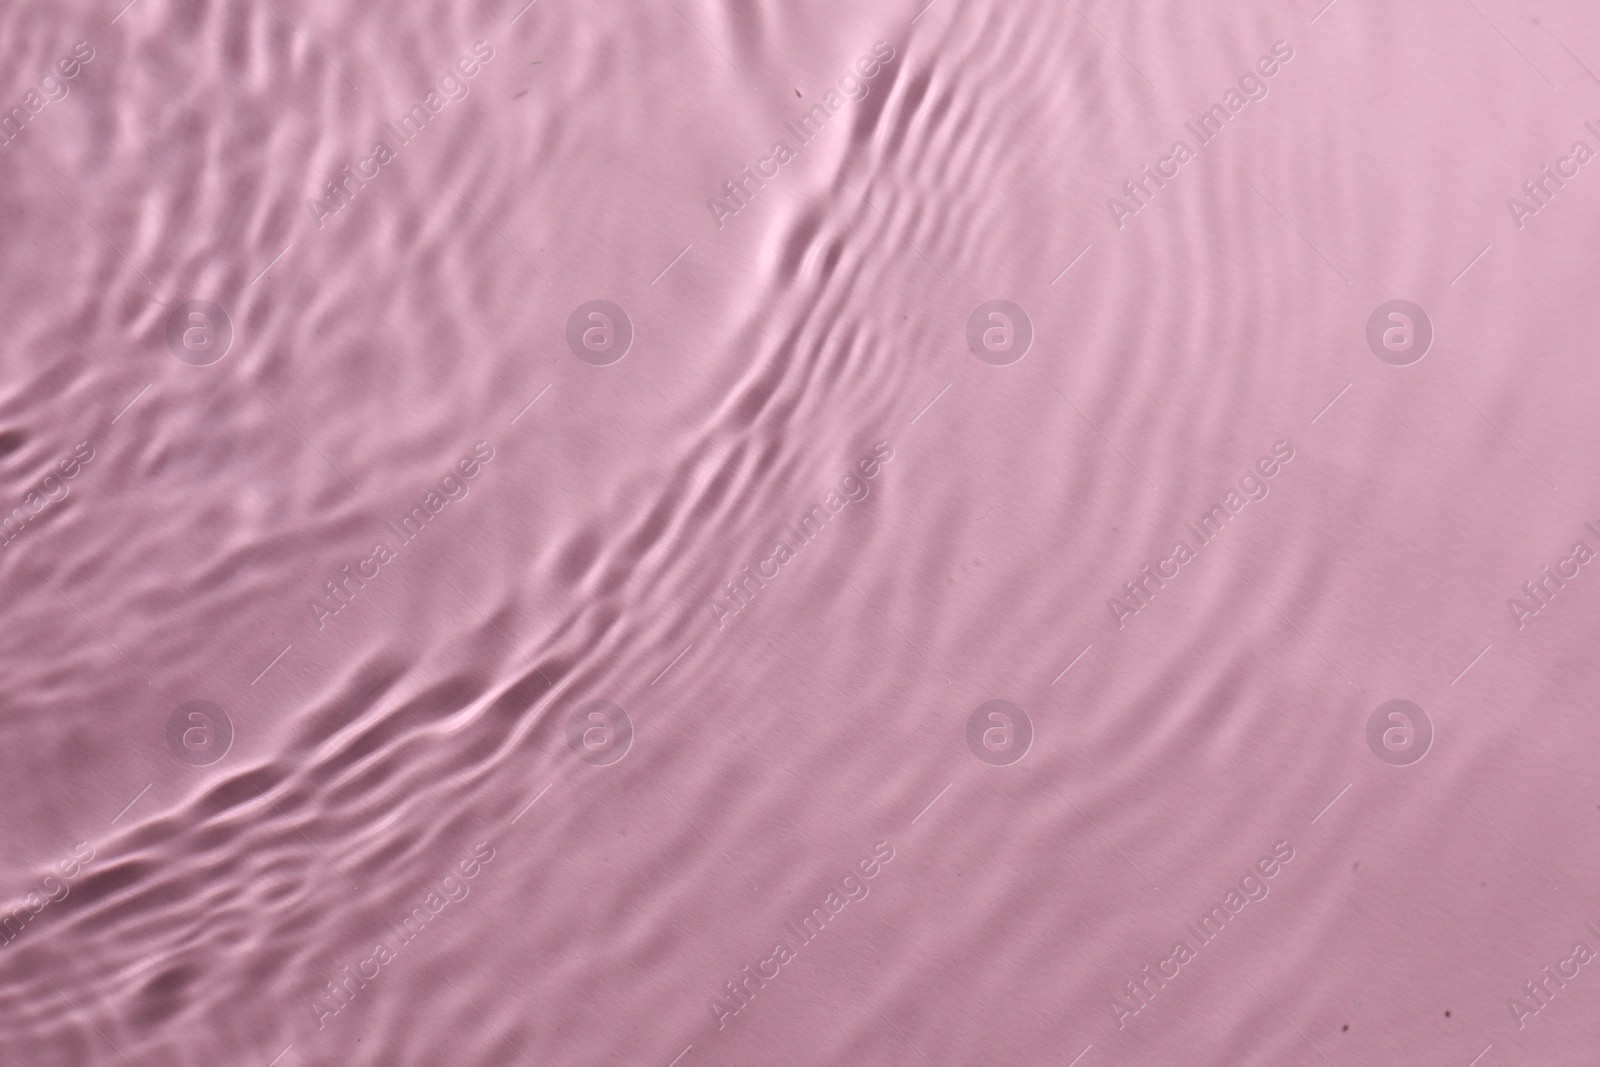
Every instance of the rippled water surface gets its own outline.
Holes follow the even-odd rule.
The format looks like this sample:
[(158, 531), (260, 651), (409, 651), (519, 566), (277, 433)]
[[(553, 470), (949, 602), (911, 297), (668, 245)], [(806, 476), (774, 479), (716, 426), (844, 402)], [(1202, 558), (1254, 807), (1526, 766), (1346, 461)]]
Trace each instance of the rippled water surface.
[(1600, 1051), (1599, 494), (1597, 234), (1600, 222), (1600, 12), (1573, 0), (1153, 2), (648, 0), (635, 3), (115, 0), (0, 6), (0, 573), (8, 622), (0, 631), (0, 1065), (581, 1065), (1591, 1065)]

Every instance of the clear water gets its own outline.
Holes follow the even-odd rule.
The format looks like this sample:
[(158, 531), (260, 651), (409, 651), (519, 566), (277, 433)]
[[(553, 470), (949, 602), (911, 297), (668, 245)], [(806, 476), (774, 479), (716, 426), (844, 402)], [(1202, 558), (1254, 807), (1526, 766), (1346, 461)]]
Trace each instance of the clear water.
[(1600, 861), (1595, 860), (1600, 511), (1594, 234), (1600, 207), (1600, 15), (1578, 2), (969, 3), (329, 4), (118, 1), (0, 7), (5, 144), (0, 149), (0, 473), (6, 698), (0, 702), (0, 1064), (23, 1065), (846, 1064), (1589, 1065), (1599, 1047)]

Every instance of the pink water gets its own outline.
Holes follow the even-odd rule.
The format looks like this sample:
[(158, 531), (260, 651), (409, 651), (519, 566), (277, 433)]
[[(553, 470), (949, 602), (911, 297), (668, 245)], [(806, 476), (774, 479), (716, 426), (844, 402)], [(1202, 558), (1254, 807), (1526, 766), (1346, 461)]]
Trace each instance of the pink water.
[(9, 621), (0, 633), (0, 1065), (1069, 1065), (1588, 1067), (1600, 1056), (1600, 655), (1600, 425), (1596, 422), (1600, 173), (1600, 10), (1573, 0), (885, 3), (676, 0), (632, 4), (110, 0), (1, 8), (0, 569)]

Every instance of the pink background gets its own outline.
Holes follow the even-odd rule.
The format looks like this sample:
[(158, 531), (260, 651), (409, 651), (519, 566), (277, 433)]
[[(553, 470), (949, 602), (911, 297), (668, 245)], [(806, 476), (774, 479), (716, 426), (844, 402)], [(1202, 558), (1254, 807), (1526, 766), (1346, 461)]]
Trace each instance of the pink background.
[[(1588, 162), (1520, 220), (1507, 203), (1600, 124), (1600, 12), (1569, 0), (990, 3), (350, 3), (110, 1), (0, 9), (0, 107), (23, 109), (0, 152), (0, 513), (11, 515), (0, 563), (9, 623), (0, 630), (0, 927), (0, 1063), (26, 1065), (841, 1064), (1591, 1065), (1600, 1046), (1600, 963), (1555, 984), (1540, 969), (1600, 946), (1600, 725), (1594, 717), (1600, 576), (1584, 565), (1522, 626), (1507, 602), (1583, 542), (1600, 553), (1595, 292), (1600, 162)], [(882, 441), (893, 454), (763, 585), (743, 578)], [(1367, 318), (1396, 298), (1423, 308), (1434, 337), (1421, 361), (1396, 367), (1367, 347)], [(1393, 766), (1368, 746), (1368, 718), (1395, 698), (1420, 706), (1434, 731), (1425, 759)], [(620, 305), (634, 333), (622, 359), (595, 366), (568, 347), (568, 316), (592, 299)], [(968, 349), (968, 316), (997, 298), (1022, 308), (1034, 336), (1021, 360), (997, 366)], [(991, 699), (1020, 706), (1034, 735), (1020, 762), (987, 763), (967, 743), (968, 716)], [(168, 718), (193, 699), (222, 708), (234, 733), (219, 760), (192, 766), (168, 748)], [(178, 359), (167, 325), (187, 299), (222, 307), (233, 334), (220, 360)], [(1281, 441), (1294, 454), (1204, 547), (1185, 532)], [(1209, 145), (1186, 130), (1279, 43), (1292, 54)], [(1280, 842), (1293, 854), (1209, 944), (1187, 931)], [(1184, 538), (1195, 555), (1121, 628), (1109, 602)], [(788, 130), (881, 43), (889, 56), (806, 144)], [(570, 739), (595, 699), (627, 712), (631, 745), (596, 755)], [(1108, 205), (1183, 138), (1197, 152), (1131, 216)], [(781, 140), (793, 151), (735, 213), (707, 207)], [(1139, 1010), (1123, 988), (1182, 940), (1194, 954)], [(793, 955), (742, 1007), (725, 988), (781, 941)], [(368, 176), (337, 211), (310, 208), (345, 165)], [(835, 891), (841, 908), (809, 944), (786, 929)], [(408, 141), (389, 127), (421, 103), (429, 122)], [(392, 532), (415, 505), (431, 515), (413, 543)], [(410, 942), (395, 927), (419, 906), (427, 923)], [(755, 593), (727, 613), (732, 581)]]

